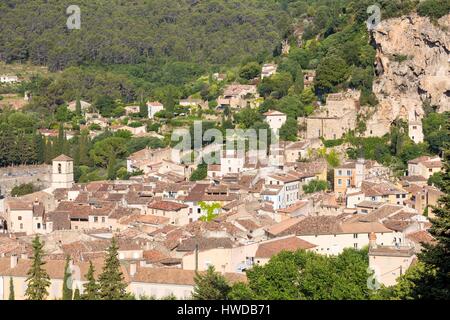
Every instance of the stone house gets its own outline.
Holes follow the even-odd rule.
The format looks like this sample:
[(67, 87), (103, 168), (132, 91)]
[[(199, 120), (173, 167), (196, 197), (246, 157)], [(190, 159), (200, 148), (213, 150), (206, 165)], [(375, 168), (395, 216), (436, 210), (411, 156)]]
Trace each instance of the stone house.
[(356, 91), (350, 91), (342, 93), (330, 94), (327, 96), (326, 105), (311, 115), (305, 118), (299, 118), (299, 124), (306, 126), (306, 139), (312, 139), (322, 137), (327, 140), (333, 140), (342, 138), (345, 133), (356, 128), (357, 113), (359, 109), (359, 99), (360, 93)]
[(428, 180), (433, 174), (442, 171), (442, 163), (441, 159), (437, 156), (433, 157), (427, 156), (422, 156), (415, 159), (408, 161), (408, 176), (421, 176)]

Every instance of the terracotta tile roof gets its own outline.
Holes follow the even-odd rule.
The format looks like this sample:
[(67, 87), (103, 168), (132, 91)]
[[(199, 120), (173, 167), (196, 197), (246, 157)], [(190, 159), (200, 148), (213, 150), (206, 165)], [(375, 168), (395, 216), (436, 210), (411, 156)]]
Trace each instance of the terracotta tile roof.
[(158, 250), (152, 249), (154, 250), (145, 250), (143, 253), (143, 257), (147, 262), (152, 263), (156, 263), (168, 258), (169, 256), (166, 254)]
[(233, 248), (233, 241), (228, 238), (211, 238), (197, 237), (193, 237), (182, 241), (177, 247), (177, 251), (194, 251), (196, 247), (196, 244), (198, 244), (200, 250), (206, 250), (216, 248)]
[(421, 230), (419, 231), (407, 234), (406, 237), (408, 239), (414, 242), (419, 243), (425, 243), (432, 244), (436, 242), (435, 238), (427, 231), (425, 230)]
[(53, 161), (73, 161), (73, 159), (63, 154), (61, 154), (61, 155), (53, 159)]
[(403, 231), (413, 224), (415, 223), (411, 221), (399, 220), (392, 219), (388, 219), (384, 221), (383, 224), (385, 226), (389, 229), (395, 231), (399, 231), (399, 232)]
[(53, 230), (69, 230), (71, 227), (69, 212), (55, 211), (47, 213), (47, 221), (49, 221), (53, 222)]
[(405, 247), (385, 246), (379, 246), (375, 248), (369, 248), (369, 255), (376, 256), (385, 256), (404, 257), (412, 257), (414, 254), (414, 249), (410, 247)]
[(275, 110), (270, 110), (262, 115), (267, 116), (285, 116), (287, 115), (279, 111)]
[(308, 201), (306, 200), (299, 200), (299, 201), (288, 207), (281, 209), (277, 210), (278, 212), (285, 213), (291, 213), (308, 205)]
[(295, 251), (301, 249), (307, 250), (316, 247), (316, 245), (310, 243), (299, 238), (295, 236), (290, 236), (285, 238), (269, 241), (259, 244), (258, 248), (255, 255), (256, 258), (270, 258), (275, 255), (282, 251)]
[(364, 222), (370, 222), (379, 221), (384, 219), (391, 215), (400, 211), (405, 207), (401, 206), (388, 204), (386, 204), (376, 209), (370, 213), (360, 218), (359, 221)]
[(121, 219), (119, 219), (119, 223), (122, 224), (129, 224), (138, 223), (145, 224), (160, 225), (169, 223), (170, 219), (166, 217), (157, 216), (153, 215), (147, 215), (135, 214), (131, 216), (126, 216)]
[(253, 231), (258, 229), (262, 227), (257, 223), (254, 221), (250, 219), (239, 219), (234, 221), (244, 228), (249, 231)]
[(6, 201), (7, 205), (10, 209), (11, 210), (32, 210), (33, 206), (32, 202), (28, 201), (19, 200), (11, 199), (7, 199)]
[(178, 211), (184, 208), (188, 208), (188, 206), (187, 205), (171, 201), (154, 201), (148, 205), (148, 208), (153, 209), (161, 210), (166, 211)]

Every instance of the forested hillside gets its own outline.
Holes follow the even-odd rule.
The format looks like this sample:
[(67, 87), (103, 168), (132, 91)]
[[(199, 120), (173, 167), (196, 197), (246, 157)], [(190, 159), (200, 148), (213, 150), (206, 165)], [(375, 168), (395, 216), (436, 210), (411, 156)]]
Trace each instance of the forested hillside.
[(5, 0), (0, 5), (0, 58), (5, 61), (22, 60), (30, 60), (34, 63), (48, 65), (51, 70), (59, 70), (68, 66), (91, 62), (107, 64), (134, 64), (144, 62), (149, 58), (220, 64), (231, 62), (238, 63), (243, 59), (260, 52), (271, 52), (275, 44), (279, 42), (289, 23), (286, 15), (274, 1), (249, 0), (243, 1), (149, 0), (120, 1), (98, 0), (83, 0), (75, 2), (81, 9), (81, 30), (65, 30), (67, 17), (66, 8), (74, 3), (68, 0)]

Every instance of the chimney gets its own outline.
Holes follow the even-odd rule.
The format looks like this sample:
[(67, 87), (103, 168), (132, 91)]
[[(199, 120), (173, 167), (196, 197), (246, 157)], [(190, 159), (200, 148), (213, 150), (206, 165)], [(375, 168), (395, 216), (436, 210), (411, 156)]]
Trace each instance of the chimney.
[(136, 275), (137, 270), (137, 266), (135, 262), (131, 263), (130, 264), (130, 276), (133, 277), (134, 277), (135, 273)]
[(377, 247), (376, 238), (377, 240), (376, 234), (373, 232), (372, 231), (369, 235), (369, 249), (376, 249)]
[(11, 255), (10, 260), (10, 268), (12, 269), (16, 267), (18, 263), (18, 256), (16, 255)]

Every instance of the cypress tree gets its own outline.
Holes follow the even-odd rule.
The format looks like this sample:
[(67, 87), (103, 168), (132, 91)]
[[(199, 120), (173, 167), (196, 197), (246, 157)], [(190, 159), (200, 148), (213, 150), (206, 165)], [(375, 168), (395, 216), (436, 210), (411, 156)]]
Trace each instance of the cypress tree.
[(122, 300), (130, 298), (126, 291), (126, 284), (124, 281), (123, 275), (120, 269), (120, 262), (118, 258), (118, 246), (115, 238), (113, 237), (110, 245), (102, 272), (102, 273), (99, 277), (99, 291), (100, 299), (105, 300)]
[(66, 262), (64, 270), (63, 286), (62, 291), (62, 300), (72, 300), (73, 294), (72, 285), (72, 281), (71, 276), (72, 278), (72, 272), (70, 266), (71, 257), (69, 256), (66, 257)]
[(80, 98), (78, 97), (76, 100), (76, 109), (75, 111), (77, 116), (81, 116), (82, 111)]
[(28, 300), (44, 300), (48, 295), (47, 289), (50, 284), (50, 277), (42, 266), (46, 263), (43, 260), (43, 248), (44, 244), (40, 242), (38, 234), (36, 235), (32, 243), (33, 253), (33, 258), (32, 264), (27, 274), (28, 278), (26, 280), (28, 286), (27, 287), (25, 294)]
[(74, 292), (73, 300), (81, 300), (80, 292), (78, 288), (76, 288)]
[(116, 163), (116, 157), (114, 152), (113, 151), (109, 157), (107, 168), (107, 178), (110, 180), (115, 180), (116, 178), (116, 173), (115, 169)]
[(84, 293), (82, 298), (85, 300), (95, 300), (99, 299), (99, 288), (98, 284), (97, 284), (94, 276), (95, 270), (92, 264), (92, 262), (90, 262), (89, 268), (87, 273), (86, 275), (87, 283), (84, 284)]
[(14, 286), (12, 277), (10, 277), (9, 290), (9, 300), (15, 300)]
[(139, 105), (139, 114), (141, 118), (148, 118), (148, 109), (146, 104), (144, 100), (141, 100), (140, 104)]

